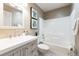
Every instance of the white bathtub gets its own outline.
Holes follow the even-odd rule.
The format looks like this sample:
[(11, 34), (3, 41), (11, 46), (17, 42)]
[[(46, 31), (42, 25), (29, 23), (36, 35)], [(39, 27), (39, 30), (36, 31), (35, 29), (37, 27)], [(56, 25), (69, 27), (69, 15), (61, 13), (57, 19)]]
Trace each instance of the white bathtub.
[(58, 56), (67, 56), (74, 55), (74, 53), (70, 51), (71, 46), (65, 47), (67, 46), (62, 46), (56, 45), (52, 43), (52, 44), (48, 42), (43, 42), (48, 45), (49, 45), (50, 49), (50, 51), (51, 51), (57, 55)]

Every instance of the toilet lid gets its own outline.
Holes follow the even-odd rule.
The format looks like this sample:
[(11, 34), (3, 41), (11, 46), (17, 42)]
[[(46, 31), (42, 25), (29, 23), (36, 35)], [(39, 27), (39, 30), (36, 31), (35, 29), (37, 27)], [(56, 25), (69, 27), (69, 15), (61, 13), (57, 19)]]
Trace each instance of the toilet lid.
[(40, 44), (39, 43), (38, 48), (46, 50), (49, 50), (49, 46), (44, 44)]

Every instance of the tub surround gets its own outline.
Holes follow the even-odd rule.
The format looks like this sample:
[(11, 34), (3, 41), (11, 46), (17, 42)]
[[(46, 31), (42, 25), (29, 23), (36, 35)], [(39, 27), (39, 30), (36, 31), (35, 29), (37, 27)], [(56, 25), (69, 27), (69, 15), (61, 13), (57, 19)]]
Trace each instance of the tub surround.
[[(36, 36), (30, 36), (30, 35), (25, 36), (23, 35), (23, 36), (12, 37), (12, 38), (5, 38), (5, 39), (2, 39), (0, 40), (0, 55), (4, 56), (5, 55), (7, 56), (9, 53), (8, 54), (6, 54), (7, 52), (14, 51), (15, 52), (18, 47), (18, 49), (21, 49), (21, 47), (26, 46), (26, 48), (32, 49), (31, 48), (35, 48), (34, 50), (36, 50), (37, 51), (36, 48), (37, 48), (36, 46), (38, 45), (36, 43), (37, 43), (37, 37)], [(15, 55), (16, 53), (14, 54), (13, 52), (10, 53), (10, 55), (9, 55), (10, 56), (10, 55), (12, 55), (12, 56)], [(32, 44), (33, 45), (34, 44), (34, 46), (32, 47), (32, 46), (29, 46), (29, 43), (30, 45)], [(19, 55), (19, 56), (23, 54), (20, 54), (20, 51), (19, 51), (19, 54), (16, 55)], [(27, 53), (28, 51), (26, 52), (28, 55), (32, 55), (32, 54), (29, 54)], [(23, 53), (22, 51), (24, 51), (23, 49), (21, 52)], [(32, 42), (35, 42), (32, 44)], [(31, 51), (29, 51), (30, 53)], [(13, 55), (11, 53), (13, 53)], [(31, 43), (30, 42), (31, 42)], [(27, 47), (28, 46), (28, 47)], [(18, 51), (18, 50), (17, 50)]]

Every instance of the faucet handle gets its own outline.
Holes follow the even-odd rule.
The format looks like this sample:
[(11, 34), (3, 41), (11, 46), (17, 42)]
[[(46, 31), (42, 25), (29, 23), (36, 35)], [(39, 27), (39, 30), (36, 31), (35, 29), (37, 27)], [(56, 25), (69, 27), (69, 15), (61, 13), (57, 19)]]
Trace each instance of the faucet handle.
[(22, 32), (26, 34), (25, 35), (29, 34), (27, 33), (29, 32), (25, 30)]

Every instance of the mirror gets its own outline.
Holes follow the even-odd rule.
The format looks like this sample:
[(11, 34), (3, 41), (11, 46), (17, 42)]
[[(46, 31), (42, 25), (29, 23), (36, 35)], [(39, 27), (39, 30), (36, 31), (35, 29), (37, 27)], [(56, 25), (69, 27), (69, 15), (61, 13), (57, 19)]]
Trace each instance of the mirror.
[(23, 17), (23, 12), (22, 8), (19, 8), (21, 7), (14, 4), (10, 3), (12, 4), (6, 3), (4, 3), (3, 6), (3, 26), (9, 26), (22, 27), (24, 26), (23, 23), (24, 22)]

